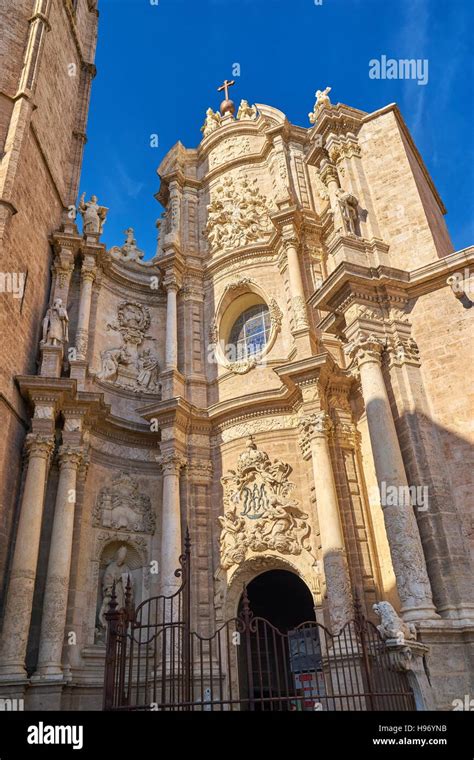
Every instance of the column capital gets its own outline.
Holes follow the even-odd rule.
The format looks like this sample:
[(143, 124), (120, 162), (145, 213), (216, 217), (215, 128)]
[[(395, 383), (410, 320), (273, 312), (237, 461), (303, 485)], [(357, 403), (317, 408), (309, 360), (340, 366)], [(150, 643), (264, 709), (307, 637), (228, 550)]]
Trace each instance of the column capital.
[(390, 367), (395, 366), (401, 366), (405, 364), (409, 364), (420, 367), (420, 354), (418, 346), (414, 339), (411, 337), (397, 335), (389, 339), (387, 346), (387, 351), (389, 359)]
[(320, 168), (320, 175), (321, 179), (326, 186), (332, 181), (336, 182), (339, 186), (339, 179), (337, 169), (335, 165), (326, 159), (322, 161)]
[(187, 465), (187, 460), (181, 453), (174, 451), (173, 451), (162, 454), (158, 459), (158, 464), (162, 469), (163, 475), (168, 475), (170, 474), (179, 475), (181, 469)]
[(375, 362), (381, 365), (381, 356), (385, 346), (385, 341), (373, 334), (368, 335), (360, 331), (346, 348), (345, 351), (356, 362), (359, 367), (366, 362)]
[(81, 279), (84, 281), (88, 281), (92, 283), (95, 281), (97, 273), (97, 266), (95, 261), (88, 260), (85, 258), (82, 264), (81, 271)]
[(81, 463), (83, 458), (84, 452), (82, 446), (73, 446), (68, 444), (64, 444), (59, 447), (58, 453), (58, 457), (61, 469), (66, 468), (77, 469)]
[(30, 433), (26, 436), (25, 443), (25, 450), (30, 460), (32, 457), (43, 458), (47, 460), (51, 457), (54, 447), (55, 441), (54, 436), (50, 436), (37, 433)]
[(310, 442), (315, 439), (320, 438), (327, 440), (329, 434), (333, 427), (332, 421), (326, 411), (320, 411), (318, 412), (312, 412), (304, 414), (300, 417), (299, 425), (301, 432), (300, 445), (304, 458), (309, 458), (311, 454), (310, 447)]
[(181, 277), (174, 271), (169, 270), (165, 275), (163, 279), (163, 286), (167, 292), (171, 290), (177, 292), (181, 289), (182, 283)]

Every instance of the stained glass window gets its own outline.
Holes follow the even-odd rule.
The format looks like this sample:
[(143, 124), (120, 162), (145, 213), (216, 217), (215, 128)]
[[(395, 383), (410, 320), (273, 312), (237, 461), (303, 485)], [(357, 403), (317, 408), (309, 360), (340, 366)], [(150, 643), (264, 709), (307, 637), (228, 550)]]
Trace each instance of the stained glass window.
[(271, 322), (268, 307), (264, 304), (258, 304), (247, 309), (238, 317), (231, 330), (229, 338), (229, 344), (233, 350), (234, 358), (237, 361), (244, 359), (259, 353), (263, 350), (268, 341), (271, 328)]

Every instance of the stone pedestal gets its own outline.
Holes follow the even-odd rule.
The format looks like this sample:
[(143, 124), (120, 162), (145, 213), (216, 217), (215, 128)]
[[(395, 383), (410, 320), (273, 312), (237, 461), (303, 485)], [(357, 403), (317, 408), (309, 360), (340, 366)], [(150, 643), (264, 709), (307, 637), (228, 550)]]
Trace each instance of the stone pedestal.
[(62, 366), (64, 351), (62, 344), (56, 345), (41, 344), (40, 348), (42, 359), (40, 372), (41, 376), (48, 377), (57, 378), (61, 377), (62, 371)]

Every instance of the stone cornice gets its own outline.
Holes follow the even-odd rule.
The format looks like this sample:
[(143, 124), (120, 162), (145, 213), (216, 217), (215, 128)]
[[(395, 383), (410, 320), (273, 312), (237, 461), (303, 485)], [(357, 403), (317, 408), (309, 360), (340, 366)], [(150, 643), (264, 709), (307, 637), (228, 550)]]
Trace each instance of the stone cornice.
[(372, 292), (375, 300), (379, 300), (380, 286), (388, 292), (392, 288), (403, 292), (407, 298), (416, 298), (446, 286), (446, 279), (451, 273), (462, 270), (466, 266), (474, 264), (474, 246), (453, 253), (410, 272), (392, 267), (384, 266), (369, 268), (346, 262), (342, 262), (328, 277), (319, 289), (312, 294), (308, 300), (310, 305), (323, 311), (331, 311), (338, 310), (348, 294), (362, 289), (368, 293)]

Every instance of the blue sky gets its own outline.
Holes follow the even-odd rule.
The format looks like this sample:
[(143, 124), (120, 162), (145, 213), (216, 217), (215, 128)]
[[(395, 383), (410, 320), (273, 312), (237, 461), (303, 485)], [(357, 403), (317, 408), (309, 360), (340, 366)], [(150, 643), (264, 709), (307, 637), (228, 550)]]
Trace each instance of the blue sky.
[[(159, 186), (156, 170), (164, 155), (179, 139), (187, 147), (197, 147), (207, 106), (217, 110), (222, 96), (215, 90), (226, 77), (231, 79), (233, 63), (239, 63), (241, 74), (233, 88), (233, 99), (271, 104), (286, 113), (291, 122), (309, 127), (307, 114), (313, 107), (315, 90), (330, 85), (332, 102), (341, 102), (371, 112), (391, 102), (397, 102), (447, 209), (447, 223), (456, 250), (473, 243), (474, 89), (472, 41), (474, 2), (468, 0), (323, 0), (320, 6), (317, 0), (157, 0), (99, 0), (99, 39), (96, 60), (98, 74), (93, 84), (80, 193), (94, 194), (110, 209), (102, 240), (109, 246), (122, 243), (126, 226), (134, 227), (138, 245), (145, 250), (147, 259), (156, 252), (156, 222), (162, 209), (153, 197)], [(412, 80), (378, 80), (369, 78), (369, 60), (382, 57), (428, 59), (428, 83), (423, 86)], [(150, 147), (150, 135), (158, 134), (159, 147)]]

